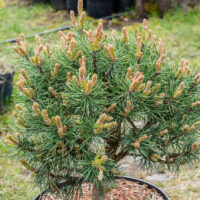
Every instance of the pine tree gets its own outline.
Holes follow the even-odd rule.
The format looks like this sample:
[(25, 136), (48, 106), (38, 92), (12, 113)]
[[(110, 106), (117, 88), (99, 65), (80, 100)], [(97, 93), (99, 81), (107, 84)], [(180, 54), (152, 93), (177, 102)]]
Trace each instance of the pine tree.
[[(60, 31), (61, 44), (53, 47), (41, 43), (40, 38), (36, 36), (37, 47), (35, 51), (29, 49), (23, 34), (17, 40), (18, 46), (14, 49), (20, 56), (21, 75), (17, 84), (21, 95), (14, 114), (16, 121), (18, 132), (16, 136), (8, 135), (8, 141), (17, 151), (23, 165), (33, 172), (37, 185), (43, 189), (49, 187), (54, 192), (61, 196), (71, 198), (75, 196), (78, 200), (81, 195), (81, 186), (85, 183), (89, 183), (93, 188), (93, 200), (103, 200), (105, 195), (105, 188), (115, 183), (114, 176), (117, 172), (118, 162), (126, 156), (130, 155), (147, 169), (163, 167), (169, 170), (178, 170), (180, 166), (190, 164), (199, 159), (200, 150), (198, 143), (200, 120), (200, 106), (199, 95), (200, 73), (194, 72), (187, 61), (182, 59), (180, 63), (173, 63), (166, 55), (162, 39), (157, 39), (147, 27), (147, 20), (143, 21), (143, 29), (137, 29), (136, 35), (128, 35), (126, 28), (123, 28), (122, 34), (114, 33), (104, 33), (103, 28), (103, 21), (99, 20), (98, 27), (94, 30), (87, 21), (85, 22), (86, 13), (82, 9), (82, 1), (80, 0), (78, 10), (80, 15), (75, 19), (74, 11), (70, 13), (74, 27), (67, 35)], [(62, 187), (58, 187), (58, 183), (65, 181)]]

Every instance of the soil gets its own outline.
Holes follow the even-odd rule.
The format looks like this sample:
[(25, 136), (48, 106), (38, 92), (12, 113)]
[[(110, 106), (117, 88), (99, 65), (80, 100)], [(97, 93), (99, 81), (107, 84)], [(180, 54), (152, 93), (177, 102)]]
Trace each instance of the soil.
[[(141, 185), (141, 184), (135, 182), (129, 181), (123, 179), (119, 179), (117, 180), (116, 181), (117, 186), (115, 189), (111, 189), (110, 191), (106, 193), (106, 197), (105, 200), (164, 200), (164, 199), (155, 189), (151, 189), (145, 184)], [(91, 200), (91, 190), (89, 190), (89, 185), (83, 185), (83, 198), (82, 196), (81, 200)], [(61, 199), (49, 194), (42, 196), (41, 200), (61, 200)]]

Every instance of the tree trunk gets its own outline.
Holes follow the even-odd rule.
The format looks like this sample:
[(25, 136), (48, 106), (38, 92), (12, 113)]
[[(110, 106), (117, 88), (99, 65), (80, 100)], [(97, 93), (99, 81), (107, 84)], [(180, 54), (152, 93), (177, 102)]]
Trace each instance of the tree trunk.
[(169, 11), (170, 8), (175, 7), (176, 2), (177, 0), (172, 1), (168, 0), (155, 0), (155, 3), (158, 5), (159, 11), (161, 15), (162, 18), (166, 12)]
[(96, 185), (93, 185), (92, 192), (92, 200), (104, 200), (105, 198), (104, 189), (102, 185), (97, 187)]
[(143, 16), (144, 12), (143, 7), (143, 1), (141, 0), (136, 0), (135, 3), (135, 8), (137, 17), (139, 17), (139, 18)]

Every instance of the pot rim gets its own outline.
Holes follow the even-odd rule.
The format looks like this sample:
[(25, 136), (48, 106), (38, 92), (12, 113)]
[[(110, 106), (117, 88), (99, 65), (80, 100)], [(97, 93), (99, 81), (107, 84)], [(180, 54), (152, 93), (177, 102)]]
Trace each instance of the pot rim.
[[(136, 178), (134, 178), (126, 176), (117, 176), (116, 174), (115, 179), (124, 179), (129, 181), (136, 182), (143, 184), (147, 184), (149, 186), (147, 187), (154, 188), (155, 188), (160, 195), (165, 199), (163, 200), (170, 200), (170, 199), (166, 193), (159, 188), (153, 184), (143, 180)], [(41, 195), (45, 194), (48, 191), (46, 190), (42, 192), (37, 195), (33, 200), (40, 200)], [(60, 184), (64, 183), (64, 181), (60, 183)]]

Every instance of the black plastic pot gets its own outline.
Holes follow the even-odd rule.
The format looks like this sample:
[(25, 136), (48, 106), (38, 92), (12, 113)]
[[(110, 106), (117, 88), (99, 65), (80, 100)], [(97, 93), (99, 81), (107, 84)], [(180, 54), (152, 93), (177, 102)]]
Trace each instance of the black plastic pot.
[[(77, 8), (78, 6), (78, 0), (66, 0), (66, 7), (69, 14), (72, 9), (75, 13), (77, 16), (78, 12)], [(87, 2), (86, 0), (83, 0), (83, 8), (86, 9), (87, 5), (86, 6)]]
[(72, 9), (75, 13), (77, 16), (78, 11), (77, 8), (78, 4), (78, 0), (66, 0), (66, 7), (69, 14)]
[(114, 6), (114, 0), (88, 0), (87, 3), (87, 5), (88, 15), (95, 18), (99, 18), (107, 16), (110, 16), (112, 14)]
[(126, 11), (126, 10), (131, 8), (135, 1), (136, 0), (115, 0), (114, 5), (115, 3), (114, 8), (115, 12), (122, 12)]
[(66, 0), (51, 0), (51, 4), (54, 9), (57, 10), (65, 9), (66, 7)]
[[(142, 185), (145, 184), (149, 186), (147, 187), (151, 189), (153, 188), (162, 196), (164, 200), (170, 200), (170, 199), (167, 194), (160, 189), (156, 186), (152, 184), (142, 180), (138, 179), (125, 176), (115, 176), (116, 179), (124, 179), (129, 181), (136, 182)], [(34, 200), (40, 200), (42, 196), (43, 195), (47, 192), (45, 191), (43, 192), (42, 192), (35, 197)], [(62, 187), (64, 182), (59, 184), (61, 185), (60, 186)]]
[(36, 2), (37, 3), (49, 3), (51, 1), (49, 0), (35, 0), (34, 3)]
[(4, 78), (0, 77), (0, 115), (2, 113), (3, 103), (3, 98), (4, 90), (5, 82)]
[(13, 85), (13, 80), (15, 72), (10, 72), (12, 73), (0, 74), (0, 78), (1, 76), (5, 81), (5, 86), (3, 95), (3, 99), (8, 98), (12, 95)]

